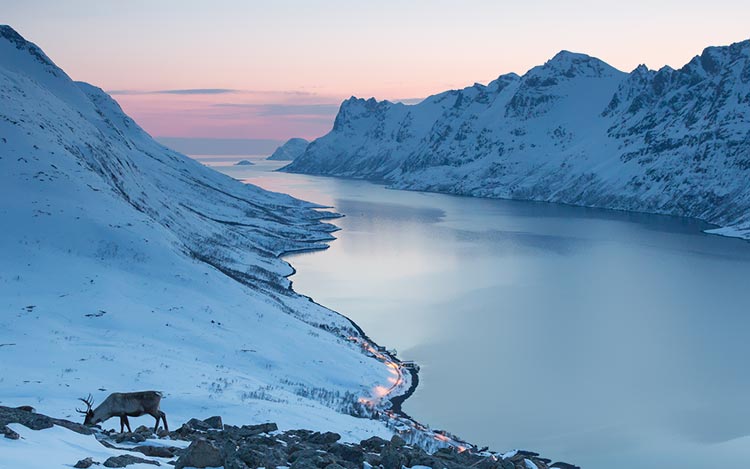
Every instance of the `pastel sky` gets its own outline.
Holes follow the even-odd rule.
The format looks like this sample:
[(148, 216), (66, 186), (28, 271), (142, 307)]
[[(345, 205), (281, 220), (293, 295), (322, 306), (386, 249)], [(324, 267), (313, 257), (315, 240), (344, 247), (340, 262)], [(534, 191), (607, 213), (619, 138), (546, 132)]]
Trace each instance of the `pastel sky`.
[(346, 0), (222, 0), (200, 1), (176, 0), (0, 0), (0, 22), (9, 24), (38, 45), (74, 79), (90, 82), (112, 93), (126, 111), (154, 136), (283, 139), (294, 136), (317, 137), (329, 131), (339, 102), (350, 95), (396, 100), (419, 98), (447, 89), (487, 82), (506, 72), (522, 73), (564, 49), (595, 55), (621, 70), (630, 71), (642, 62), (655, 69), (666, 64), (679, 68), (708, 45), (722, 45), (750, 38), (750, 3), (746, 0), (681, 1), (671, 0), (592, 1), (390, 0), (368, 1)]

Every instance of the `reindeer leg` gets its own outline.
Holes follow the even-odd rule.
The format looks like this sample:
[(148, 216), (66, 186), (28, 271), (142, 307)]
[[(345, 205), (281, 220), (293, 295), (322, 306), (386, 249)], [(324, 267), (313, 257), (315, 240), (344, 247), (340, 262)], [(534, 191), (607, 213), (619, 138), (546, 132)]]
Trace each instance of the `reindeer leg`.
[(132, 433), (132, 430), (130, 426), (128, 417), (127, 415), (123, 417), (126, 425), (128, 429), (129, 433)]
[[(159, 414), (164, 424), (165, 431), (169, 432), (165, 413), (163, 411), (159, 411)], [(157, 421), (158, 423), (158, 418)]]
[(125, 417), (121, 416), (120, 417), (121, 430), (120, 433), (123, 433), (124, 431), (125, 421)]

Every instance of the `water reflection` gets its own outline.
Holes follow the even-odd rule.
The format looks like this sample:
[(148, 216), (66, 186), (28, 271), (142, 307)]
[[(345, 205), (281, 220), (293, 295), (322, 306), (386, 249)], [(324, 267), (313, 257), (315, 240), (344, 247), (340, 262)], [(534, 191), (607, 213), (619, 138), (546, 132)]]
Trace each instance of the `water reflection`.
[(261, 163), (250, 168), (224, 170), (262, 186), (334, 207), (347, 217), (333, 221), (342, 228), (328, 251), (289, 256), (298, 273), (292, 278), (295, 289), (353, 318), (378, 342), (398, 348), (402, 357), (422, 364), (421, 385), (404, 410), (432, 426), (446, 428), (469, 440), (501, 449), (520, 447), (535, 449), (551, 457), (577, 462), (588, 468), (710, 468), (750, 460), (750, 378), (744, 361), (750, 354), (750, 287), (750, 243), (702, 234), (707, 225), (693, 220), (545, 204), (487, 200), (390, 190), (364, 182), (268, 172), (279, 165)]

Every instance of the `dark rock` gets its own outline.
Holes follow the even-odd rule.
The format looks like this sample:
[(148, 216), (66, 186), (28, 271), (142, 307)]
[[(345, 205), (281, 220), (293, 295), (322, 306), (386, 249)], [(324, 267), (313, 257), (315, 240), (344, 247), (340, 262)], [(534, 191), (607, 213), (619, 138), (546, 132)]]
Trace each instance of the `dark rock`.
[(175, 465), (175, 469), (181, 469), (185, 467), (194, 467), (198, 468), (213, 467), (219, 467), (223, 465), (223, 458), (219, 449), (205, 439), (198, 439), (193, 441), (184, 453), (180, 456)]
[(316, 457), (320, 454), (317, 449), (312, 449), (308, 448), (306, 449), (302, 449), (290, 451), (288, 461), (292, 463), (300, 459), (308, 459)]
[(260, 434), (243, 439), (247, 442), (256, 445), (260, 445), (270, 447), (276, 446), (280, 444), (277, 439), (271, 436), (264, 434)]
[(355, 447), (343, 444), (335, 443), (329, 447), (328, 451), (332, 454), (345, 461), (361, 465), (364, 459), (363, 450), (359, 447)]
[(171, 458), (175, 456), (175, 452), (179, 449), (175, 447), (159, 446), (143, 445), (132, 448), (132, 451), (140, 452), (146, 456), (154, 457)]
[(311, 435), (310, 435), (307, 441), (312, 444), (322, 445), (326, 446), (335, 443), (340, 440), (341, 436), (339, 434), (331, 432), (319, 433), (317, 432)]
[(289, 455), (288, 461), (291, 462), (290, 469), (302, 469), (323, 468), (337, 461), (335, 459), (331, 454), (314, 449), (302, 449)]
[(381, 459), (379, 454), (373, 453), (365, 453), (363, 456), (366, 463), (373, 467), (378, 467), (381, 463)]
[(109, 436), (117, 443), (129, 442), (134, 443), (140, 443), (145, 442), (146, 438), (143, 434), (139, 433), (134, 433), (125, 432), (121, 433), (115, 433)]
[(347, 469), (344, 467), (337, 463), (332, 463), (325, 467), (325, 469)]
[(18, 409), (16, 410), (27, 412), (35, 412), (35, 408), (31, 406), (20, 406), (15, 408)]
[(73, 467), (79, 469), (86, 469), (90, 467), (94, 464), (100, 464), (95, 462), (94, 461), (90, 456), (86, 458), (78, 461)]
[(390, 444), (395, 447), (401, 447), (407, 444), (406, 443), (402, 438), (397, 435), (393, 435), (393, 436), (390, 441)]
[(122, 468), (132, 464), (149, 464), (153, 465), (160, 466), (160, 462), (149, 460), (135, 456), (129, 455), (120, 455), (122, 456), (111, 457), (107, 459), (104, 463), (104, 467), (113, 468)]
[(265, 423), (258, 425), (243, 425), (242, 427), (238, 427), (231, 425), (224, 425), (224, 435), (228, 438), (238, 440), (238, 439), (247, 438), (265, 433), (269, 433), (278, 430), (276, 423)]
[(457, 452), (451, 447), (444, 447), (438, 449), (433, 455), (442, 459), (452, 460), (456, 460)]
[(503, 469), (515, 469), (515, 464), (509, 460), (500, 460), (499, 463), (500, 464), (499, 467)]
[(146, 438), (150, 438), (154, 434), (152, 429), (143, 425), (137, 427), (134, 433), (136, 433), (145, 436)]
[(539, 456), (539, 453), (531, 452), (533, 451), (522, 450), (518, 450), (517, 453), (510, 459), (519, 458), (530, 459), (530, 458)]
[(66, 420), (53, 418), (22, 409), (0, 406), (0, 428), (10, 423), (19, 423), (33, 430), (40, 430), (50, 428), (54, 425), (60, 426), (84, 435), (89, 435), (93, 433), (91, 429), (83, 425)]
[(6, 425), (2, 425), (1, 427), (0, 425), (0, 431), (4, 436), (6, 438), (14, 440), (18, 440), (20, 437), (20, 435)]
[(439, 465), (438, 460), (429, 455), (424, 451), (420, 448), (414, 448), (404, 453), (407, 458), (407, 462), (406, 466), (411, 467), (418, 465), (432, 467), (436, 465)]
[(304, 459), (300, 459), (291, 464), (290, 469), (317, 469), (322, 466), (318, 466), (318, 461), (314, 460)]
[[(272, 467), (283, 466), (287, 464), (287, 454), (279, 444), (274, 441), (275, 445), (270, 446), (255, 442), (256, 436), (253, 439), (240, 444), (236, 449), (236, 453), (237, 457), (250, 467)], [(227, 447), (234, 444), (229, 440), (225, 445), (225, 454), (229, 456), (233, 452)]]
[(379, 452), (388, 442), (380, 437), (374, 436), (368, 439), (360, 441), (360, 446), (366, 451), (375, 452)]
[(238, 456), (234, 455), (225, 458), (223, 467), (226, 469), (249, 469), (249, 466), (242, 461)]
[(213, 416), (208, 418), (203, 420), (203, 421), (209, 428), (214, 429), (219, 429), (219, 430), (223, 429), (223, 425), (222, 418), (219, 416)]
[(580, 467), (575, 465), (563, 462), (556, 462), (550, 466), (550, 468), (567, 469), (580, 469)]
[(239, 432), (240, 435), (245, 438), (252, 436), (258, 435), (264, 433), (268, 433), (279, 430), (276, 423), (263, 423), (265, 424), (253, 425), (244, 425), (240, 427)]
[(183, 425), (188, 427), (193, 430), (203, 431), (207, 431), (212, 428), (211, 426), (204, 421), (198, 419), (192, 418), (187, 422)]
[(381, 464), (383, 467), (383, 469), (400, 469), (407, 463), (405, 456), (398, 451), (398, 447), (393, 447), (395, 446), (389, 444), (384, 447), (381, 453)]

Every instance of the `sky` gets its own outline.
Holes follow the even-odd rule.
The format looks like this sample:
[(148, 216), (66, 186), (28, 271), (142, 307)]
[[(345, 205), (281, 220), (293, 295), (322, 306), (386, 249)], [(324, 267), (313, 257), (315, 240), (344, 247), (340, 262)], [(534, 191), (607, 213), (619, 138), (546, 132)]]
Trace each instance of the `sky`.
[(564, 49), (593, 55), (626, 72), (643, 63), (651, 68), (680, 67), (707, 46), (730, 44), (750, 37), (750, 2), (745, 0), (681, 1), (668, 0), (592, 1), (391, 0), (368, 1), (348, 0), (223, 0), (201, 1), (179, 0), (0, 0), (0, 23), (7, 23), (37, 45), (74, 79), (88, 82), (107, 90), (137, 122), (154, 136), (230, 139), (263, 139), (280, 140), (296, 136), (314, 138), (330, 131), (339, 103), (350, 95), (412, 102), (437, 92), (487, 82), (506, 72), (523, 73)]

